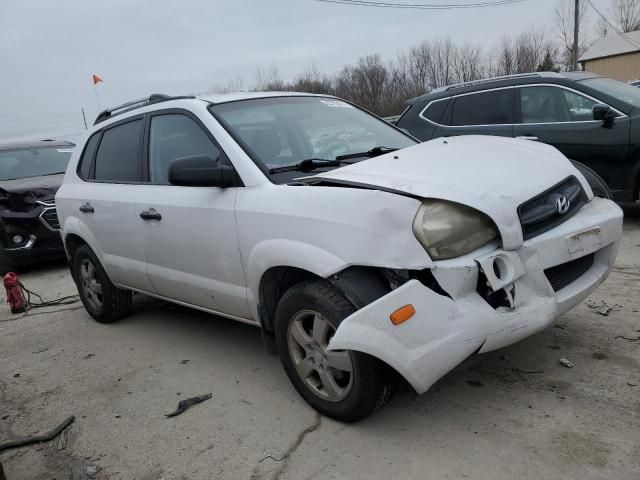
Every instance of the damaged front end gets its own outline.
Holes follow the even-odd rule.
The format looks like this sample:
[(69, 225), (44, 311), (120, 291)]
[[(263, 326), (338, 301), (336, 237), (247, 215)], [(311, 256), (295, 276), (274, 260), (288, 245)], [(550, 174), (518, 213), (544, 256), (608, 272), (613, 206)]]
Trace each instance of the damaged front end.
[[(512, 344), (547, 327), (553, 320), (586, 298), (607, 276), (617, 253), (622, 224), (622, 214), (618, 207), (605, 200), (595, 199), (582, 208), (579, 213), (555, 228), (526, 241), (516, 250), (505, 250), (495, 242), (463, 256), (434, 262), (434, 267), (425, 273), (405, 272), (390, 292), (352, 314), (341, 323), (329, 345), (330, 350), (357, 350), (378, 358), (395, 369), (421, 394), (446, 373), (475, 352), (483, 353)], [(415, 313), (401, 323), (394, 323), (392, 314), (407, 305)]]
[(54, 187), (14, 188), (10, 190), (0, 187), (0, 238), (5, 256), (10, 264), (27, 264), (50, 258), (55, 258), (65, 255), (60, 235), (60, 228), (57, 215), (54, 196), (58, 185)]

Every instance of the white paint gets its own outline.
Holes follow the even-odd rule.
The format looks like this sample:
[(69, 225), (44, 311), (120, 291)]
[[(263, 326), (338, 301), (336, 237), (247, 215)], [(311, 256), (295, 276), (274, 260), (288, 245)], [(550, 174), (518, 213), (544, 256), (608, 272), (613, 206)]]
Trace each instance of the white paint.
[[(450, 298), (440, 295), (412, 280), (344, 320), (331, 341), (331, 348), (365, 351), (392, 365), (421, 393), (475, 350), (486, 351), (513, 343), (547, 326), (554, 318), (576, 305), (605, 278), (613, 264), (621, 234), (622, 211), (612, 202), (594, 198), (567, 222), (531, 240), (523, 241), (516, 207), (573, 174), (578, 177), (591, 200), (592, 192), (581, 174), (554, 148), (538, 143), (495, 137), (468, 136), (434, 140), (306, 179), (311, 184), (317, 179), (371, 185), (372, 189), (345, 188), (337, 186), (273, 185), (207, 110), (208, 103), (200, 99), (181, 99), (145, 107), (101, 123), (100, 127), (132, 115), (168, 108), (185, 108), (199, 117), (229, 157), (246, 186), (235, 189), (196, 188), (150, 185), (122, 185), (83, 182), (75, 173), (82, 148), (74, 150), (63, 185), (55, 198), (64, 237), (72, 233), (83, 238), (96, 253), (114, 283), (179, 303), (256, 324), (259, 283), (266, 270), (280, 266), (296, 267), (326, 278), (354, 264), (399, 269), (430, 269)], [(412, 224), (422, 198), (444, 199), (473, 207), (493, 218), (502, 238), (466, 256), (433, 263), (412, 232)], [(543, 270), (595, 251), (596, 263), (583, 277), (554, 294)], [(479, 265), (483, 267), (493, 288), (515, 285), (514, 308), (492, 309), (476, 292)], [(391, 325), (389, 314), (406, 303), (414, 304), (418, 315), (400, 326)], [(154, 206), (163, 216), (162, 222), (143, 222), (137, 213)], [(256, 93), (209, 97), (208, 101), (222, 102), (266, 96)], [(77, 208), (87, 200), (95, 207), (95, 214), (81, 214)], [(492, 266), (498, 258), (506, 272), (497, 279)]]

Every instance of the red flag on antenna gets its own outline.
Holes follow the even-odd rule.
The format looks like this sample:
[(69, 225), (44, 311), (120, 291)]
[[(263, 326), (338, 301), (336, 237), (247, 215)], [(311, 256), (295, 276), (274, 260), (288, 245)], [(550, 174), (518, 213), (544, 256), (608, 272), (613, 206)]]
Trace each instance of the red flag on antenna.
[(103, 79), (100, 77), (94, 74), (92, 76), (93, 80), (93, 84), (95, 85), (101, 82), (103, 82)]

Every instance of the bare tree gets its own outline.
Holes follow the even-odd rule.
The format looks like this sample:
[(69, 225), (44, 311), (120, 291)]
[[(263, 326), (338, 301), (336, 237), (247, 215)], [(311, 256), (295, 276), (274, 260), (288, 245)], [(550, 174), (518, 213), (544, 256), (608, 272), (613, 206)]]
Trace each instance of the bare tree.
[(243, 90), (244, 83), (241, 77), (234, 77), (236, 78), (229, 79), (225, 82), (214, 83), (207, 89), (206, 93), (210, 94), (217, 93), (225, 93), (241, 91)]
[(496, 75), (510, 75), (516, 73), (516, 61), (515, 48), (511, 39), (505, 36), (500, 39), (500, 40), (495, 50), (496, 58)]
[(312, 64), (305, 69), (294, 81), (287, 89), (309, 93), (326, 94), (333, 94), (333, 83), (327, 75), (321, 72), (315, 64)]
[[(574, 58), (574, 51), (573, 47), (574, 41), (575, 9), (575, 2), (572, 0), (558, 0), (555, 9), (555, 21), (557, 30), (557, 34), (563, 45), (563, 50), (562, 54), (564, 66), (568, 71), (576, 64), (577, 58)], [(588, 35), (585, 34), (589, 20), (585, 8), (581, 8), (578, 13), (578, 24), (581, 37), (578, 42), (578, 58), (584, 53), (588, 44)]]
[(456, 48), (453, 60), (453, 65), (456, 81), (461, 82), (467, 82), (479, 79), (483, 77), (485, 69), (483, 64), (482, 51), (481, 47), (477, 44), (466, 42), (461, 46)]
[(261, 67), (258, 68), (256, 72), (256, 83), (255, 90), (262, 91), (281, 91), (286, 90), (286, 84), (282, 78), (280, 77), (278, 67), (272, 63), (268, 69)]
[(450, 37), (442, 39), (437, 39), (432, 42), (430, 48), (430, 61), (428, 65), (428, 69), (431, 86), (437, 88), (451, 84), (454, 80), (453, 71), (453, 62), (455, 51), (455, 47)]
[(640, 29), (640, 0), (614, 0), (613, 4), (611, 8), (613, 17), (623, 32), (631, 32)]

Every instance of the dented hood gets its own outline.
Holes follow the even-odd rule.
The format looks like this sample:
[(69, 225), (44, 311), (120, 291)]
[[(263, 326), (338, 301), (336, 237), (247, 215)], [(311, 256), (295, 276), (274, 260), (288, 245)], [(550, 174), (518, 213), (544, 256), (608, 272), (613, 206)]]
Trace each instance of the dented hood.
[(483, 212), (493, 219), (501, 234), (504, 249), (516, 249), (523, 243), (522, 232), (517, 213), (518, 206), (572, 175), (578, 177), (586, 190), (590, 191), (583, 178), (566, 158), (555, 148), (536, 142), (489, 136), (461, 136), (437, 139), (331, 171), (306, 178), (306, 182), (324, 180), (331, 183), (356, 185), (393, 191), (418, 197), (443, 199), (467, 205)]
[(10, 180), (0, 180), (0, 211), (5, 210), (17, 211), (18, 212), (29, 211), (38, 205), (37, 201), (49, 202), (53, 202), (55, 194), (61, 185), (65, 174), (55, 174), (53, 175), (41, 176)]

